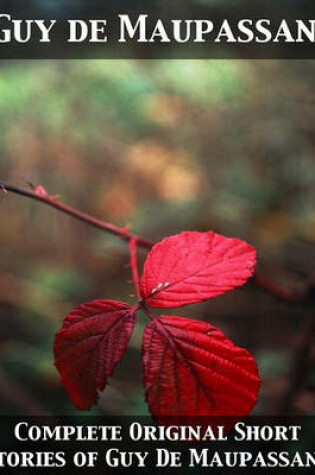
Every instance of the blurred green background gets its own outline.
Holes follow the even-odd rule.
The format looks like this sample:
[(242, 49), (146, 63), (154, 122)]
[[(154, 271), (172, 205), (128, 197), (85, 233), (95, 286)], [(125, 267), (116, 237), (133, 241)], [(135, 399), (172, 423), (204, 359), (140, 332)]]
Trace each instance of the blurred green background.
[[(0, 179), (16, 185), (42, 184), (50, 195), (59, 195), (61, 200), (91, 214), (121, 226), (130, 225), (133, 232), (155, 240), (183, 230), (212, 230), (245, 239), (257, 247), (260, 273), (285, 288), (300, 289), (313, 276), (315, 256), (315, 180), (314, 89), (315, 61), (105, 61), (50, 61), (4, 62), (0, 63)], [(9, 194), (0, 198), (1, 231), (0, 236), (1, 271), (0, 278), (0, 401), (2, 414), (75, 414), (75, 409), (63, 388), (53, 364), (52, 347), (54, 336), (64, 317), (75, 305), (94, 298), (126, 299), (132, 303), (126, 246), (117, 239), (25, 198)], [(176, 314), (204, 319), (221, 328), (236, 344), (250, 349), (257, 359), (263, 383), (256, 413), (271, 414), (278, 406), (286, 386), (298, 330), (310, 309), (279, 302), (251, 283), (242, 288), (213, 300), (172, 312)], [(140, 319), (128, 350), (93, 413), (146, 414), (147, 410), (142, 385), (141, 338), (146, 319)], [(304, 384), (296, 389), (291, 411), (304, 414), (315, 413), (315, 346), (308, 356)]]

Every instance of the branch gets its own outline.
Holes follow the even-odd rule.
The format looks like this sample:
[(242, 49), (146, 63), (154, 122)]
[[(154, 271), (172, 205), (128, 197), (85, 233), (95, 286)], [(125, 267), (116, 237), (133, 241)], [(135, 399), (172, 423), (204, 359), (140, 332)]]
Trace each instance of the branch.
[(255, 284), (278, 299), (284, 301), (297, 304), (304, 303), (307, 301), (307, 294), (306, 290), (304, 291), (296, 291), (292, 290), (284, 289), (273, 283), (261, 275), (255, 272), (253, 279), (253, 283)]
[[(147, 249), (151, 249), (154, 244), (153, 242), (141, 237), (139, 237), (129, 232), (127, 228), (120, 228), (110, 223), (100, 220), (89, 215), (61, 202), (55, 197), (48, 196), (43, 187), (38, 187), (34, 190), (30, 190), (11, 185), (0, 181), (0, 189), (3, 193), (10, 192), (30, 198), (46, 204), (60, 211), (94, 227), (108, 232), (119, 237), (129, 243), (133, 241), (138, 246)], [(255, 284), (277, 298), (290, 303), (304, 303), (307, 299), (307, 292), (296, 292), (280, 288), (276, 285), (263, 277), (255, 273), (253, 280)]]
[(140, 285), (138, 269), (137, 260), (137, 242), (135, 238), (132, 238), (129, 242), (128, 244), (130, 253), (130, 262), (132, 273), (132, 280), (135, 288), (136, 298), (141, 299), (140, 289)]
[(314, 341), (315, 327), (315, 315), (313, 310), (312, 312), (308, 314), (302, 324), (301, 328), (295, 336), (293, 344), (294, 348), (293, 353), (290, 370), (287, 379), (287, 383), (278, 403), (278, 407), (275, 408), (278, 415), (283, 415), (290, 414), (294, 408), (294, 403), (297, 395), (300, 391), (305, 381), (309, 364), (308, 359)]
[(119, 237), (128, 242), (132, 239), (136, 239), (138, 246), (139, 246), (149, 249), (154, 245), (150, 241), (132, 234), (125, 228), (120, 228), (110, 223), (98, 219), (78, 210), (59, 201), (55, 197), (51, 197), (46, 194), (31, 190), (26, 189), (0, 182), (0, 188), (4, 193), (9, 192), (28, 197), (46, 204), (62, 212), (71, 216), (96, 228), (104, 230)]

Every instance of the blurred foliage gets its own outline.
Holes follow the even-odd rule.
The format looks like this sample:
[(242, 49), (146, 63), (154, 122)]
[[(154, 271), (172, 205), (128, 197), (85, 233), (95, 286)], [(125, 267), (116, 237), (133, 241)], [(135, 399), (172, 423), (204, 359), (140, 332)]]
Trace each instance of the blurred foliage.
[[(0, 178), (10, 183), (24, 186), (41, 183), (51, 195), (58, 194), (62, 200), (89, 213), (120, 225), (131, 225), (134, 232), (155, 239), (186, 229), (213, 230), (248, 240), (258, 248), (260, 272), (286, 287), (300, 287), (314, 273), (315, 243), (314, 79), (315, 63), (303, 61), (231, 61), (80, 61), (2, 62), (0, 66)], [(39, 204), (8, 194), (0, 200), (1, 225), (0, 241), (2, 272), (0, 279), (0, 399), (3, 413), (75, 413), (53, 366), (52, 345), (54, 334), (66, 314), (76, 304), (96, 298), (132, 299), (125, 245), (118, 240)], [(250, 284), (223, 297), (185, 309), (183, 315), (207, 319), (224, 330), (239, 345), (249, 348), (257, 356), (263, 379), (259, 412), (268, 413), (285, 384), (292, 356), (292, 342), (304, 316), (304, 309), (281, 304)], [(128, 351), (94, 412), (135, 414), (146, 413), (142, 383), (140, 350), (145, 318), (141, 316)], [(310, 372), (304, 387), (298, 394), (294, 410), (303, 413), (314, 412), (314, 372)]]

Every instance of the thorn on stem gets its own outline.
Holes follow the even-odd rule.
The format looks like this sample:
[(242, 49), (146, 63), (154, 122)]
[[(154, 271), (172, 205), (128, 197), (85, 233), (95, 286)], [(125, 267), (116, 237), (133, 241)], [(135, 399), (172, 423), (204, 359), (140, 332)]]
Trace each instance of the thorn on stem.
[(9, 194), (8, 193), (6, 189), (4, 184), (0, 183), (0, 188), (3, 194), (5, 195)]
[(35, 187), (36, 189), (35, 185), (31, 182), (27, 181), (27, 183), (30, 189), (34, 191), (35, 191)]

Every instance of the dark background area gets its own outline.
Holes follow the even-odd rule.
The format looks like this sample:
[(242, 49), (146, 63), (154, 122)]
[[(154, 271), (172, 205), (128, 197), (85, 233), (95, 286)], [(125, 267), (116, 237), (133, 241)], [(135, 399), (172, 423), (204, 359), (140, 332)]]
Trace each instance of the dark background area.
[[(0, 67), (0, 180), (27, 187), (29, 182), (43, 185), (51, 196), (57, 194), (61, 200), (93, 215), (122, 226), (129, 224), (133, 232), (155, 240), (185, 230), (210, 230), (245, 239), (257, 247), (259, 273), (283, 288), (301, 290), (310, 280), (314, 272), (315, 248), (315, 192), (314, 85), (315, 65), (314, 61), (55, 61), (1, 62)], [(18, 196), (2, 194), (0, 201), (1, 230), (0, 235), (0, 400), (1, 414), (73, 414), (77, 412), (65, 392), (53, 364), (52, 346), (54, 335), (66, 314), (77, 304), (97, 297), (132, 301), (129, 269), (124, 267), (128, 260), (126, 246), (119, 239), (89, 227), (42, 205)], [(207, 302), (177, 310), (172, 313), (206, 320), (219, 327), (237, 344), (249, 349), (257, 359), (262, 379), (260, 399), (255, 413), (268, 414), (277, 412), (289, 384), (301, 328), (312, 310), (308, 307), (280, 302), (250, 282), (244, 287)], [(93, 414), (146, 414), (144, 398), (140, 352), (142, 332), (147, 319), (143, 316), (139, 320), (127, 352)], [(302, 361), (303, 381), (294, 387), (290, 412), (304, 414), (315, 413), (314, 346)]]

